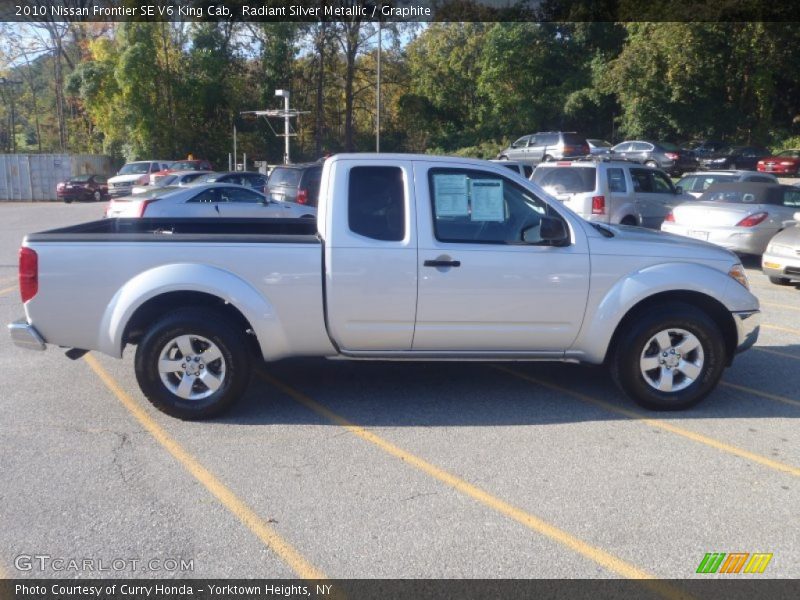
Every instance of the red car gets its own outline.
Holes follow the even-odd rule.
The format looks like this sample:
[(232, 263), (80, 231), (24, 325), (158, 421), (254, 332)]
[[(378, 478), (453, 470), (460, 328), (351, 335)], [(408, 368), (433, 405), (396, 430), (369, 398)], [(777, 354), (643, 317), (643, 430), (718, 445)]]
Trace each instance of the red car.
[(64, 201), (66, 203), (70, 203), (75, 200), (79, 201), (83, 200), (88, 201), (103, 201), (109, 198), (107, 181), (107, 177), (100, 175), (86, 174), (72, 177), (65, 182), (58, 183), (56, 189), (57, 198)]
[(792, 149), (780, 152), (772, 156), (766, 157), (758, 161), (756, 169), (760, 172), (767, 172), (782, 175), (791, 175), (800, 176), (800, 149)]
[(174, 162), (169, 165), (167, 169), (150, 174), (149, 179), (150, 186), (152, 185), (161, 178), (178, 171), (213, 171), (213, 168), (211, 164), (208, 160), (183, 160)]

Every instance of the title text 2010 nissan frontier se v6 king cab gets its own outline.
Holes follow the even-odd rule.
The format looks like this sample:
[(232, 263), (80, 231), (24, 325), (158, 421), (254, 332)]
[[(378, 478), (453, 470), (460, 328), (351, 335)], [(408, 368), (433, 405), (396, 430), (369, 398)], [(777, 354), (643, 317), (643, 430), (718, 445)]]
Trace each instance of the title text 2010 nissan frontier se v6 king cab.
[(753, 345), (758, 335), (759, 306), (736, 255), (710, 244), (633, 227), (600, 225), (584, 221), (536, 185), (500, 165), (476, 160), (414, 155), (343, 155), (328, 158), (323, 169), (317, 220), (109, 219), (27, 236), (20, 251), (20, 286), (27, 319), (8, 326), (17, 344), (42, 349), (49, 344), (121, 356), (126, 344), (136, 344), (135, 370), (142, 392), (162, 411), (181, 418), (202, 418), (220, 413), (246, 391), (252, 362), (294, 356), (344, 357), (353, 359), (550, 360), (607, 363), (619, 387), (639, 404), (652, 409), (682, 409), (701, 401), (714, 387), (736, 353)]

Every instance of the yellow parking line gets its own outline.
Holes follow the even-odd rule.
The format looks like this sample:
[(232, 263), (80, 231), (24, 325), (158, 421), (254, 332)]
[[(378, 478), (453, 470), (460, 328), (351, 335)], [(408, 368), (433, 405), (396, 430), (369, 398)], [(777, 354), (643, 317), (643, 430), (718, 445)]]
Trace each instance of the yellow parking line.
[(721, 385), (747, 393), (791, 405), (800, 407), (800, 401), (795, 400), (779, 395), (770, 393), (744, 386), (723, 381), (720, 381)]
[[(653, 575), (597, 547), (585, 542), (563, 530), (494, 496), (474, 485), (395, 445), (363, 427), (356, 425), (281, 381), (261, 371), (256, 371), (257, 376), (307, 408), (331, 422), (342, 427), (358, 437), (374, 445), (389, 454), (488, 507), (549, 538), (618, 575), (633, 579), (654, 579)], [(669, 597), (680, 597), (675, 589), (662, 582), (654, 581), (647, 583), (650, 587)]]
[(670, 424), (659, 419), (649, 418), (635, 411), (619, 407), (579, 392), (574, 391), (552, 383), (538, 379), (502, 366), (493, 366), (498, 370), (538, 385), (563, 393), (567, 394), (611, 412), (625, 416), (653, 427), (658, 428), (722, 451), (757, 463), (777, 471), (800, 477), (800, 468), (795, 467), (737, 447), (704, 435)]
[(0, 297), (1, 297), (9, 293), (17, 290), (19, 288), (16, 286), (13, 286), (2, 289), (0, 289)]
[(326, 579), (326, 576), (309, 562), (214, 475), (177, 442), (134, 400), (126, 393), (97, 361), (93, 356), (87, 355), (83, 358), (106, 386), (124, 406), (154, 438), (167, 451), (227, 509), (279, 557), (290, 566), (299, 577), (307, 579)]
[(769, 306), (786, 309), (791, 310), (800, 311), (800, 306), (796, 306), (770, 302), (760, 300), (761, 305)]
[(800, 330), (796, 329), (779, 326), (772, 325), (768, 324), (763, 324), (762, 322), (761, 327), (772, 330), (780, 331), (800, 335)]
[(765, 348), (759, 347), (754, 346), (753, 349), (758, 351), (792, 359), (800, 360), (800, 356), (795, 355), (783, 352)]

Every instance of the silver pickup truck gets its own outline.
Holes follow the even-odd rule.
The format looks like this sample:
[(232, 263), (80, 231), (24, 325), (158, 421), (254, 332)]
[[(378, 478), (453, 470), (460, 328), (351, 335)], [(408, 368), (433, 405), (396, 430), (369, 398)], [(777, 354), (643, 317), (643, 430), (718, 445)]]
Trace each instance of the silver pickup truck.
[(127, 345), (136, 345), (135, 370), (142, 391), (158, 409), (183, 419), (203, 418), (220, 413), (246, 391), (252, 362), (294, 356), (424, 360), (552, 360), (607, 364), (621, 390), (648, 409), (682, 409), (697, 403), (712, 390), (736, 353), (751, 346), (758, 336), (759, 306), (736, 255), (707, 243), (631, 227), (587, 223), (533, 183), (499, 165), (477, 160), (411, 155), (344, 155), (328, 158), (323, 169), (317, 220), (110, 219), (26, 236), (20, 254), (20, 287), (27, 319), (8, 326), (17, 345), (44, 350), (47, 343), (68, 348), (72, 358), (89, 349), (120, 358)]

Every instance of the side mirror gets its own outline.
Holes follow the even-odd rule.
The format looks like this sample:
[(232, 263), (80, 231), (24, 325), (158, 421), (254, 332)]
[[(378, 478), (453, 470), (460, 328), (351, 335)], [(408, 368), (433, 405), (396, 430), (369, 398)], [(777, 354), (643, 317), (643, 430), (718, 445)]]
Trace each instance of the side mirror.
[(680, 195), (684, 193), (683, 187), (679, 185), (675, 187), (676, 193), (678, 195)]
[(534, 244), (545, 242), (554, 246), (564, 246), (569, 245), (569, 233), (563, 221), (557, 218), (546, 216), (541, 216), (539, 223), (524, 228), (522, 232), (522, 238), (524, 242)]

